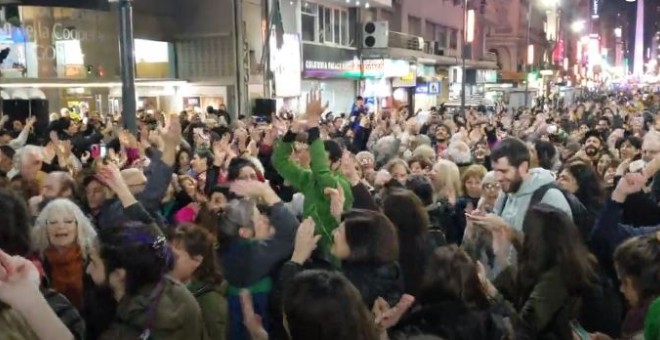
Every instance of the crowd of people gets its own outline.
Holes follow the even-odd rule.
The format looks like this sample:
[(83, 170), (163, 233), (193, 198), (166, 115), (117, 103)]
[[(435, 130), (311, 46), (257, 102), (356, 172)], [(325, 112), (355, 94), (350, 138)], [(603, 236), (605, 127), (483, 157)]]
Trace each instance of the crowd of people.
[(4, 115), (0, 141), (0, 339), (208, 339), (229, 340), (542, 339), (660, 339), (660, 98), (655, 94), (633, 91), (622, 93), (589, 93), (573, 104), (539, 102), (534, 108), (473, 108), (455, 113), (440, 105), (423, 117), (400, 105), (373, 113), (359, 96), (348, 115), (327, 113), (320, 91), (309, 94), (305, 113), (252, 117), (237, 116), (210, 108), (205, 114), (184, 111), (178, 115), (139, 112), (137, 134), (121, 129), (121, 117), (94, 113), (73, 114), (66, 109), (52, 115), (46, 131), (36, 131), (34, 118), (11, 121)]

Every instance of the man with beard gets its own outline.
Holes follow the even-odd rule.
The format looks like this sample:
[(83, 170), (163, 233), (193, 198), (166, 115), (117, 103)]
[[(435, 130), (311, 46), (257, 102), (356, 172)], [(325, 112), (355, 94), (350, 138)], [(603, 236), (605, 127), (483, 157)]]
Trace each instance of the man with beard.
[(583, 143), (583, 151), (594, 167), (596, 167), (601, 152), (604, 144), (601, 138), (601, 134), (595, 130), (589, 130), (585, 135)]
[(437, 154), (441, 154), (447, 149), (449, 144), (449, 140), (451, 136), (451, 131), (450, 127), (444, 124), (440, 124), (435, 131), (434, 139), (436, 151)]
[(42, 195), (33, 197), (29, 203), (31, 211), (35, 216), (51, 201), (58, 198), (73, 199), (76, 192), (76, 184), (74, 179), (68, 172), (56, 171), (48, 174), (45, 179), (42, 191)]
[[(495, 172), (495, 176), (500, 185), (502, 191), (495, 204), (494, 213), (488, 214), (477, 211), (468, 215), (468, 220), (478, 223), (492, 229), (498, 229), (509, 227), (521, 232), (524, 219), (534, 192), (541, 187), (554, 182), (555, 178), (551, 171), (541, 168), (530, 169), (530, 153), (524, 142), (516, 138), (506, 138), (495, 147), (491, 154), (492, 165)], [(545, 193), (539, 203), (548, 204), (565, 212), (572, 217), (571, 208), (561, 191), (555, 188), (549, 188)]]

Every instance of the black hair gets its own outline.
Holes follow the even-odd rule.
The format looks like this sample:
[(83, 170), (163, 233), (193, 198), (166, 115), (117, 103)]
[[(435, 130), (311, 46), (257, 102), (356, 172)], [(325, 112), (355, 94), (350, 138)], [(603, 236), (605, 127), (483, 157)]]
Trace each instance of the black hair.
[(253, 168), (257, 173), (257, 169), (255, 166), (250, 160), (244, 158), (238, 157), (234, 157), (230, 162), (228, 166), (228, 170), (227, 179), (229, 182), (237, 180), (239, 177), (241, 169), (248, 167)]
[(210, 150), (206, 149), (200, 149), (196, 151), (196, 155), (200, 158), (202, 159), (206, 159), (206, 164), (209, 168), (213, 166), (214, 161), (214, 157), (213, 153)]
[(497, 144), (491, 153), (491, 160), (495, 162), (502, 158), (506, 158), (511, 166), (517, 167), (526, 161), (529, 165), (530, 159), (530, 154), (528, 149), (524, 142), (516, 138), (510, 137), (504, 139)]
[(317, 270), (306, 270), (295, 276), (285, 287), (283, 297), (283, 310), (287, 322), (291, 340), (305, 340), (309, 339), (324, 340), (348, 339), (353, 340), (377, 340), (379, 336), (372, 315), (369, 310), (363, 303), (359, 291), (349, 280), (338, 272)]
[(31, 227), (31, 218), (25, 200), (14, 193), (4, 189), (0, 189), (0, 211), (3, 211), (0, 215), (0, 248), (1, 249), (11, 255), (27, 256), (31, 250), (31, 239), (30, 235)]
[(174, 260), (170, 246), (156, 225), (139, 222), (130, 222), (123, 225), (105, 229), (98, 234), (98, 240), (100, 248), (100, 256), (105, 266), (106, 277), (116, 269), (122, 269), (126, 270), (125, 287), (127, 295), (135, 295), (143, 288), (147, 286), (157, 284), (162, 278), (167, 273), (173, 268)]
[(556, 149), (554, 145), (550, 142), (541, 140), (534, 141), (534, 147), (537, 154), (539, 165), (540, 167), (548, 170), (552, 170), (554, 166), (554, 161), (556, 154)]
[(433, 185), (429, 179), (425, 176), (421, 175), (409, 175), (406, 181), (406, 188), (410, 190), (414, 193), (421, 199), (422, 203), (426, 206), (433, 204), (434, 198), (434, 190)]
[(14, 149), (11, 147), (7, 145), (3, 145), (1, 146), (0, 147), (0, 153), (1, 153), (6, 157), (10, 159), (13, 159), (16, 153)]

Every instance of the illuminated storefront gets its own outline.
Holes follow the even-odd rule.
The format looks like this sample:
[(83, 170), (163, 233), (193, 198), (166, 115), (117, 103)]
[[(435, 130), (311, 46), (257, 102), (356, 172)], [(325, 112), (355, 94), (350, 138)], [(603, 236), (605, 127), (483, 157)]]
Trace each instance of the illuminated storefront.
[[(18, 6), (18, 12), (9, 16), (8, 11), (0, 11), (0, 51), (8, 50), (7, 57), (0, 62), (0, 88), (8, 90), (19, 88), (35, 88), (44, 93), (49, 103), (50, 111), (57, 111), (60, 107), (107, 112), (119, 111), (121, 91), (117, 18), (114, 12), (98, 10), (49, 7)], [(149, 34), (140, 34), (135, 38), (136, 82), (138, 102), (143, 104), (142, 108), (178, 110), (183, 107), (182, 97), (184, 81), (175, 79), (174, 50), (172, 43), (149, 38)]]

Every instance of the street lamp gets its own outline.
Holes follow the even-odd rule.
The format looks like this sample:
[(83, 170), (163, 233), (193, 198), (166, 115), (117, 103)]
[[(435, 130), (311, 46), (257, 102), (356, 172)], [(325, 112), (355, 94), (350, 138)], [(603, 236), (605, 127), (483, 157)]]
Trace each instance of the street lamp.
[(571, 25), (571, 30), (575, 33), (579, 33), (585, 30), (586, 26), (586, 21), (584, 20), (580, 20), (573, 22)]
[(474, 39), (475, 11), (473, 10), (468, 10), (467, 6), (468, 4), (468, 0), (464, 0), (463, 27), (463, 32), (464, 30), (461, 56), (462, 54), (462, 66), (461, 73), (462, 71), (461, 94), (461, 110), (463, 114), (465, 114), (466, 96), (466, 52), (468, 45), (472, 43)]

